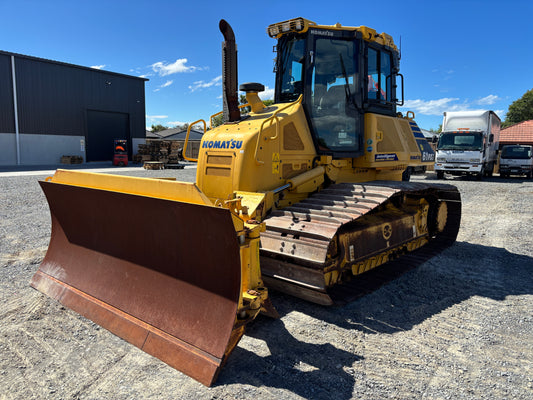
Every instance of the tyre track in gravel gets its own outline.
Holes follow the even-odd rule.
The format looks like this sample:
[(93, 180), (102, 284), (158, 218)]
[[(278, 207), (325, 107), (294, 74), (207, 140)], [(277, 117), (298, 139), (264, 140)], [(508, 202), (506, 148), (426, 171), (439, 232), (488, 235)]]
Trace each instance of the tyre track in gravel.
[[(29, 282), (48, 243), (50, 231), (48, 207), (33, 176), (0, 177), (0, 198), (2, 222), (0, 229), (0, 386), (0, 399), (108, 398), (199, 399), (231, 398), (302, 399), (360, 398), (367, 399), (463, 399), (497, 398), (530, 399), (533, 392), (533, 190), (532, 181), (491, 178), (481, 182), (455, 178), (445, 181), (459, 187), (463, 201), (463, 217), (457, 243), (440, 254), (394, 280), (342, 307), (325, 308), (278, 293), (272, 293), (273, 302), (282, 316), (278, 321), (261, 317), (251, 325), (212, 388), (205, 387), (30, 288)], [(143, 176), (177, 176), (179, 180), (194, 180), (194, 171), (127, 172)], [(414, 178), (431, 184), (434, 174)]]

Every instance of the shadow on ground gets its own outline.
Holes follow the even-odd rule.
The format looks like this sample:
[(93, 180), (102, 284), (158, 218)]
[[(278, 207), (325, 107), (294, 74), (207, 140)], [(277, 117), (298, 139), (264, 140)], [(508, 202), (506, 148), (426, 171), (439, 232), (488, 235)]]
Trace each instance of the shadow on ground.
[[(431, 317), (474, 296), (479, 296), (500, 301), (511, 295), (533, 294), (533, 257), (510, 253), (504, 249), (460, 242), (456, 242), (453, 246), (434, 258), (394, 280), (386, 282), (374, 291), (348, 304), (338, 307), (323, 307), (276, 292), (271, 295), (273, 303), (282, 317), (297, 311), (313, 319), (353, 332), (353, 341), (360, 341), (364, 334), (392, 334), (399, 331), (407, 331)], [(284, 318), (277, 320), (261, 317), (248, 328), (246, 335), (265, 343), (268, 348), (265, 357), (239, 347), (232, 354), (216, 385), (236, 383), (247, 383), (252, 385), (283, 388), (305, 398), (316, 399), (330, 399), (333, 392), (338, 400), (351, 398), (355, 381), (352, 365), (364, 359), (353, 352), (353, 343), (346, 343), (346, 351), (327, 343), (327, 328), (323, 343), (315, 344), (296, 339), (285, 325)], [(307, 327), (303, 326), (296, 330), (304, 331)]]

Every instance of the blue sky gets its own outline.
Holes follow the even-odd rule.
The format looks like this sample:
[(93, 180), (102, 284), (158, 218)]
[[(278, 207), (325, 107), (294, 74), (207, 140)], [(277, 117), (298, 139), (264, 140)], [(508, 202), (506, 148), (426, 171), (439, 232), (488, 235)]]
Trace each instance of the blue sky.
[(210, 116), (222, 109), (221, 88), (221, 35), (218, 29), (218, 21), (224, 17), (231, 25), (236, 35), (239, 65), (239, 82), (261, 82), (267, 87), (267, 96), (272, 94), (274, 85), (273, 62), (275, 41), (266, 34), (268, 24), (300, 16), (325, 25), (340, 23), (347, 26), (366, 25), (378, 31), (390, 34), (398, 46), (401, 38), (402, 56), (400, 67), (405, 79), (405, 106), (401, 111), (413, 110), (419, 125), (425, 129), (438, 128), (444, 111), (484, 109), (494, 109), (503, 120), (509, 105), (533, 87), (533, 0), (484, 1), (462, 0), (422, 1), (304, 1), (294, 0), (257, 2), (124, 0), (60, 1), (0, 0), (0, 50), (8, 51), (132, 75), (146, 77), (146, 123), (172, 126)]

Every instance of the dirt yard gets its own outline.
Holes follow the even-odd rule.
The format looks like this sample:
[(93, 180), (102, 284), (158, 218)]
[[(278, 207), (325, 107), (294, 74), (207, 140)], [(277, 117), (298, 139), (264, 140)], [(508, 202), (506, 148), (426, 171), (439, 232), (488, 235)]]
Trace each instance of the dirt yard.
[[(37, 182), (45, 175), (13, 175), (0, 173), (0, 303), (0, 399), (393, 399), (533, 399), (533, 181), (518, 178), (502, 179), (497, 176), (479, 182), (462, 178), (450, 178), (445, 182), (457, 185), (463, 198), (463, 215), (458, 240), (451, 248), (375, 291), (345, 306), (325, 308), (278, 293), (272, 293), (272, 301), (282, 317), (277, 320), (261, 317), (250, 326), (213, 387), (205, 387), (31, 288), (29, 283), (46, 251), (50, 233), (50, 217), (47, 204)], [(195, 170), (146, 171), (140, 169), (124, 173), (142, 176), (175, 176), (179, 180), (194, 181)], [(431, 182), (436, 175), (428, 173), (412, 180)]]

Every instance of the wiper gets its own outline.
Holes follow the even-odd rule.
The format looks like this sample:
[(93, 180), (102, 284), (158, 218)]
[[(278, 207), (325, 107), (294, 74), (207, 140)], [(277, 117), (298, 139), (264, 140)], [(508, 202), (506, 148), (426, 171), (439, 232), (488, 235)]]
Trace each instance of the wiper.
[(339, 54), (343, 77), (345, 81), (344, 87), (345, 87), (346, 102), (351, 104), (357, 109), (361, 109), (361, 107), (357, 105), (357, 104), (354, 97), (352, 96), (345, 67), (342, 55), (340, 52)]
[(341, 53), (339, 53), (340, 61), (341, 66), (343, 75), (345, 82), (345, 88), (346, 100), (351, 99), (351, 91), (349, 85), (348, 79), (344, 63), (343, 58)]

